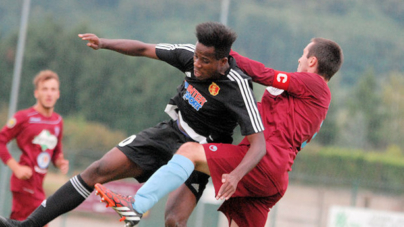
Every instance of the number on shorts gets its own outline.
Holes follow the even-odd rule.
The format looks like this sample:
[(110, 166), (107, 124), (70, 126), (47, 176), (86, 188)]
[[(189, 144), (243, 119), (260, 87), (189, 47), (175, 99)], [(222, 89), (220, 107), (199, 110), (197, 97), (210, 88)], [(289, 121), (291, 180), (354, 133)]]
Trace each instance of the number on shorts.
[(125, 139), (118, 144), (119, 146), (123, 147), (131, 143), (132, 143), (132, 142), (136, 137), (136, 135), (133, 135)]

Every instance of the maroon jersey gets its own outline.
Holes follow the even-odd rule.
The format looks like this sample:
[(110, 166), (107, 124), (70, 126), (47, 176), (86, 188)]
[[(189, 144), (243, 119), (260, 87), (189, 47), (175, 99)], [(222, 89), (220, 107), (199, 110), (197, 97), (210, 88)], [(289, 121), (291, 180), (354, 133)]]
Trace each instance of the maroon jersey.
[(5, 164), (11, 157), (6, 145), (10, 141), (15, 138), (18, 146), (22, 153), (19, 162), (22, 165), (30, 166), (32, 168), (33, 174), (31, 178), (27, 180), (20, 180), (13, 174), (11, 178), (11, 191), (16, 191), (29, 193), (36, 198), (41, 199), (45, 198), (43, 187), (43, 180), (47, 172), (48, 166), (52, 160), (53, 164), (62, 152), (62, 142), (63, 121), (61, 116), (54, 112), (51, 117), (46, 117), (37, 112), (33, 107), (19, 111), (15, 114), (13, 118), (9, 120), (6, 126), (4, 126), (0, 133), (0, 158)]
[[(288, 182), (288, 172), (290, 171), (297, 153), (309, 142), (316, 136), (326, 116), (331, 99), (331, 93), (327, 84), (322, 77), (317, 74), (302, 72), (298, 72), (290, 73), (277, 71), (270, 68), (266, 68), (264, 64), (249, 59), (239, 55), (232, 50), (231, 54), (236, 60), (238, 66), (247, 74), (252, 77), (253, 81), (269, 87), (266, 89), (258, 106), (265, 129), (264, 133), (266, 140), (267, 155), (260, 161), (266, 164), (266, 173), (274, 183), (280, 193), (283, 194), (286, 190)], [(240, 144), (249, 144), (248, 140), (244, 139)]]

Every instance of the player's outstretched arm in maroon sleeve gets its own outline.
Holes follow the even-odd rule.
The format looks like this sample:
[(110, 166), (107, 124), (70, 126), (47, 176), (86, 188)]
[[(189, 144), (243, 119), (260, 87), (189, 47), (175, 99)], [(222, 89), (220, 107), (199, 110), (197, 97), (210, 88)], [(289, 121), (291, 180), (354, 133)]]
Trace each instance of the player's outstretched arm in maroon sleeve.
[(273, 80), (275, 74), (275, 70), (270, 68), (265, 67), (265, 65), (257, 61), (249, 59), (249, 58), (243, 56), (232, 50), (231, 49), (230, 55), (235, 59), (237, 64), (239, 68), (252, 78), (253, 81), (257, 83), (261, 84), (265, 86), (272, 86)]

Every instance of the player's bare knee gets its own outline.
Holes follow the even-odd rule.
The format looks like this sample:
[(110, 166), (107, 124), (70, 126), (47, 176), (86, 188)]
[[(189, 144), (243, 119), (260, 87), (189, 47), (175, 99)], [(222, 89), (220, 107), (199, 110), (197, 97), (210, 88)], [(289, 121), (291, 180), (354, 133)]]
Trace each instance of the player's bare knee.
[(170, 217), (166, 217), (165, 222), (165, 227), (186, 227), (187, 225), (186, 226), (186, 221), (182, 220), (179, 220), (177, 217), (173, 216), (168, 216)]
[(97, 183), (104, 183), (102, 179), (106, 174), (104, 168), (103, 170), (102, 160), (98, 160), (94, 162), (88, 167), (80, 174), (82, 178), (89, 186), (93, 186)]
[(192, 160), (194, 160), (196, 157), (198, 149), (200, 145), (200, 144), (192, 142), (189, 142), (182, 145), (181, 146), (176, 153), (177, 154), (182, 155)]
[(175, 227), (176, 225), (176, 221), (174, 219), (170, 218), (166, 218), (165, 221), (165, 227)]

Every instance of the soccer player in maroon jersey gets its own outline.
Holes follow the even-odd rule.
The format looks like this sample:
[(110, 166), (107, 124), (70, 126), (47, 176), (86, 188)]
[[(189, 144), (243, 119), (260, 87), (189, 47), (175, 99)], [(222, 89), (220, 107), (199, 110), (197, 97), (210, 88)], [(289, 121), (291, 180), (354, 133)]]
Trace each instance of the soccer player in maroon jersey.
[[(12, 204), (11, 219), (22, 220), (26, 219), (32, 211), (38, 207), (45, 198), (43, 186), (43, 181), (50, 163), (52, 162), (65, 175), (68, 171), (68, 160), (64, 159), (62, 148), (62, 141), (63, 121), (61, 116), (54, 112), (54, 107), (60, 95), (59, 88), (59, 78), (57, 74), (50, 70), (45, 70), (38, 73), (33, 82), (35, 87), (34, 94), (37, 101), (35, 105), (27, 109), (19, 111), (10, 119), (0, 132), (0, 158), (13, 172), (10, 183), (11, 190), (13, 197)], [(7, 143), (15, 138), (17, 144), (22, 153), (18, 162), (11, 156), (7, 148)]]
[(288, 174), (298, 152), (316, 136), (326, 116), (331, 100), (331, 94), (327, 84), (331, 78), (341, 67), (343, 60), (342, 50), (338, 44), (330, 40), (322, 38), (313, 38), (309, 44), (305, 47), (296, 72), (291, 73), (278, 71), (266, 67), (261, 63), (246, 58), (233, 51), (230, 53), (236, 60), (239, 67), (252, 77), (253, 81), (268, 86), (258, 106), (265, 128), (264, 133), (266, 141), (266, 152), (261, 153), (257, 156), (251, 154), (248, 150), (250, 143), (245, 139), (237, 145), (217, 143), (200, 144), (189, 142), (182, 145), (168, 164), (160, 168), (139, 190), (134, 197), (124, 197), (109, 190), (100, 184), (96, 184), (96, 191), (109, 206), (119, 209), (114, 201), (129, 201), (133, 202), (131, 213), (142, 214), (148, 210), (162, 197), (182, 184), (194, 170), (204, 172), (212, 177), (217, 199), (225, 200), (219, 209), (225, 214), (231, 227), (264, 227), (266, 222), (269, 210), (280, 200), (285, 193), (288, 183)]

